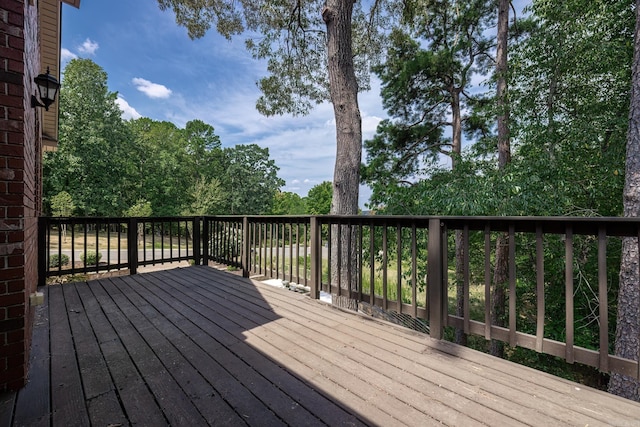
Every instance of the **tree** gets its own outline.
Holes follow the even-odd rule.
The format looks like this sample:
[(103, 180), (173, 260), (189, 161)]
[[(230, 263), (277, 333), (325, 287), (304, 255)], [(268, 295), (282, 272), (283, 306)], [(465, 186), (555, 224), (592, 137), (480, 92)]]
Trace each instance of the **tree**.
[[(615, 346), (615, 355), (637, 361), (640, 343), (640, 290), (638, 286), (640, 282), (639, 263), (639, 250), (637, 238), (623, 238), (622, 259), (621, 259)], [(636, 16), (629, 120), (629, 125), (627, 137), (625, 182), (623, 195), (624, 217), (640, 217), (640, 0), (635, 0), (635, 12)], [(609, 392), (640, 402), (640, 383), (637, 379), (617, 373), (613, 373), (610, 379)]]
[(52, 215), (55, 217), (68, 217), (72, 216), (75, 206), (72, 196), (66, 191), (62, 191), (51, 198), (51, 203)]
[(306, 212), (306, 201), (296, 193), (279, 191), (275, 194), (274, 199), (270, 213), (272, 215), (304, 215)]
[[(51, 198), (51, 203), (52, 215), (56, 217), (70, 217), (75, 209), (75, 205), (73, 201), (72, 197), (67, 191), (62, 191)], [(62, 222), (62, 230), (63, 242), (67, 243), (66, 242), (66, 236), (67, 224)]]
[[(124, 212), (124, 216), (129, 217), (150, 217), (152, 214), (152, 207), (150, 202), (144, 199), (139, 199), (134, 205), (130, 207)], [(140, 245), (144, 231), (144, 223), (138, 223), (137, 228), (137, 242), (138, 246)]]
[(220, 181), (216, 178), (208, 179), (201, 176), (194, 184), (189, 191), (190, 201), (186, 208), (182, 211), (183, 215), (199, 216), (206, 215), (214, 215), (224, 213), (224, 207), (226, 199), (225, 192)]
[[(503, 172), (511, 161), (511, 154), (509, 128), (509, 110), (507, 92), (508, 53), (509, 11), (511, 0), (498, 0), (498, 24), (497, 35), (496, 68), (495, 74), (496, 78), (497, 134), (498, 169)], [(509, 277), (508, 270), (509, 234), (505, 233), (498, 236), (496, 243), (495, 266), (493, 280), (493, 296), (491, 316), (492, 324), (504, 327), (506, 311), (506, 292)], [(501, 342), (493, 339), (490, 349), (490, 354), (503, 357), (503, 346)], [(458, 315), (463, 312), (463, 301), (459, 286), (458, 291)]]
[(191, 164), (192, 169), (191, 173), (195, 179), (200, 178), (212, 179), (215, 175), (223, 167), (220, 163), (221, 155), (221, 142), (219, 137), (215, 133), (214, 127), (200, 120), (193, 120), (186, 123), (183, 133), (186, 140), (186, 151)]
[(330, 213), (333, 187), (331, 182), (325, 181), (316, 185), (310, 189), (306, 198), (307, 212), (312, 215), (325, 215)]
[(136, 195), (136, 199), (144, 198), (150, 202), (155, 215), (162, 216), (180, 215), (189, 202), (189, 190), (198, 177), (194, 164), (187, 147), (188, 140), (183, 131), (172, 123), (155, 121), (147, 118), (141, 118), (127, 122), (136, 148), (129, 158), (129, 179), (135, 188), (132, 192)]
[[(484, 0), (468, 2), (444, 0), (432, 1), (415, 0), (408, 3), (405, 29), (395, 29), (390, 36), (391, 44), (385, 63), (374, 68), (382, 82), (383, 105), (392, 118), (381, 122), (373, 139), (365, 142), (368, 165), (363, 168), (363, 180), (373, 188), (373, 198), (388, 206), (386, 192), (398, 186), (410, 187), (428, 177), (434, 165), (438, 164), (440, 155), (448, 156), (452, 169), (457, 167), (462, 151), (462, 138), (464, 127), (477, 124), (469, 121), (471, 109), (478, 102), (478, 92), (471, 93), (473, 75), (487, 73), (492, 41), (485, 33), (491, 27), (495, 13), (493, 2)], [(425, 208), (416, 196), (413, 203), (420, 206), (405, 206), (404, 210), (390, 213), (414, 214)]]
[(116, 102), (117, 94), (108, 91), (106, 72), (91, 60), (85, 59), (73, 59), (66, 67), (60, 91), (60, 111), (59, 146), (57, 151), (47, 154), (44, 159), (45, 196), (49, 197), (64, 190), (69, 192), (82, 215), (118, 216), (127, 204), (121, 195), (130, 193), (124, 172), (131, 152), (129, 143), (131, 139), (127, 128), (121, 118), (121, 112)]
[(269, 148), (262, 148), (254, 144), (249, 144), (223, 149), (225, 170), (221, 177), (227, 199), (226, 204), (228, 212), (233, 215), (242, 215), (263, 214), (270, 211), (275, 195), (285, 182), (277, 176), (278, 168), (273, 160), (269, 158)]
[(630, 0), (573, 0), (565, 2), (534, 1), (532, 5), (530, 19), (518, 24), (523, 34), (518, 43), (513, 44), (510, 53), (509, 93), (511, 135), (517, 143), (518, 156), (526, 162), (515, 159), (522, 171), (517, 174), (523, 178), (522, 195), (543, 191), (547, 199), (546, 206), (554, 215), (620, 215), (622, 211), (621, 194), (623, 185), (624, 151), (628, 121), (630, 70), (632, 51), (633, 15)]
[[(492, 40), (484, 34), (492, 24), (495, 14), (494, 2), (485, 0), (465, 1), (429, 1), (416, 0), (408, 2), (405, 16), (406, 30), (395, 29), (392, 33), (390, 50), (385, 64), (375, 69), (382, 82), (383, 105), (394, 119), (382, 122), (374, 139), (366, 142), (369, 164), (363, 173), (364, 180), (379, 194), (389, 190), (390, 185), (406, 185), (424, 179), (428, 168), (439, 162), (441, 154), (447, 156), (454, 171), (461, 160), (463, 130), (478, 96), (470, 93), (472, 76), (486, 73)], [(457, 315), (463, 315), (463, 252), (462, 231), (456, 231), (456, 262)], [(461, 329), (456, 332), (456, 342), (463, 344), (467, 341)], [(420, 203), (419, 197), (413, 203)]]
[[(307, 113), (314, 103), (330, 100), (333, 106), (336, 125), (336, 160), (334, 168), (332, 214), (357, 214), (362, 146), (361, 117), (357, 99), (358, 90), (368, 88), (369, 66), (381, 48), (380, 38), (375, 36), (375, 30), (384, 19), (382, 6), (388, 2), (373, 1), (368, 15), (361, 10), (360, 3), (352, 0), (323, 0), (283, 2), (278, 0), (196, 2), (185, 0), (158, 0), (161, 9), (174, 9), (177, 23), (186, 27), (191, 38), (203, 36), (213, 23), (217, 31), (228, 38), (247, 29), (261, 34), (259, 39), (246, 42), (256, 59), (268, 59), (268, 76), (258, 82), (263, 94), (257, 102), (257, 108), (262, 114)], [(357, 285), (354, 278), (352, 283), (342, 279), (341, 284), (354, 289)], [(347, 251), (347, 238), (342, 242), (337, 242)], [(334, 266), (331, 271), (340, 271)], [(333, 262), (342, 262), (336, 258)]]

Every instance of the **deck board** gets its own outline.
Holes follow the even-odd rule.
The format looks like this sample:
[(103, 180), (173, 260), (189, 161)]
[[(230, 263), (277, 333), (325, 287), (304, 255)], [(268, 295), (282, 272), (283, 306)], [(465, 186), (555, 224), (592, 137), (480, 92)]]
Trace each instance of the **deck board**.
[(190, 267), (48, 287), (46, 309), (34, 332), (34, 380), (18, 394), (14, 405), (13, 395), (4, 395), (0, 413), (5, 421), (12, 416), (13, 425), (171, 425), (178, 426), (221, 425), (351, 425), (454, 425), (590, 425), (635, 425), (640, 419), (640, 405), (587, 387), (395, 326), (335, 308), (296, 293), (282, 290), (207, 267)]

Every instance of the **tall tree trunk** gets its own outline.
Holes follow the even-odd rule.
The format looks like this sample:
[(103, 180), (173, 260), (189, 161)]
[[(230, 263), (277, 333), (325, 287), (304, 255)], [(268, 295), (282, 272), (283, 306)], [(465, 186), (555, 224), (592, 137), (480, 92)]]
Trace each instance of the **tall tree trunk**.
[[(333, 183), (332, 214), (350, 215), (358, 213), (358, 202), (362, 145), (361, 117), (357, 99), (358, 89), (353, 60), (351, 27), (354, 0), (327, 0), (322, 15), (327, 29), (328, 65), (330, 94), (336, 120), (337, 148)], [(332, 235), (332, 282), (340, 271), (340, 287), (347, 290), (356, 290), (359, 272), (357, 266), (356, 243), (358, 239), (355, 231), (344, 226), (340, 234), (335, 226)], [(353, 302), (339, 297), (333, 300), (337, 305), (353, 307)], [(337, 257), (339, 246), (341, 257)]]
[[(498, 168), (503, 171), (511, 161), (509, 126), (509, 108), (507, 96), (508, 44), (508, 27), (510, 0), (500, 0), (498, 7), (498, 25), (496, 63), (497, 89), (496, 93), (498, 140), (497, 146), (498, 150)], [(508, 280), (508, 233), (497, 237), (496, 247), (495, 268), (493, 279), (493, 294), (491, 320), (493, 324), (503, 327), (505, 323), (506, 301), (506, 292)], [(504, 347), (503, 343), (493, 339), (490, 345), (490, 353), (495, 356), (504, 357)]]
[[(461, 154), (462, 136), (462, 115), (460, 101), (460, 89), (453, 87), (450, 91), (452, 102), (451, 101), (452, 117), (452, 147), (451, 152), (452, 170), (455, 170)], [(464, 317), (464, 242), (462, 230), (456, 230), (455, 235), (455, 255), (456, 263), (455, 277), (456, 295), (456, 316), (460, 317)], [(463, 346), (467, 344), (467, 337), (463, 329), (457, 328), (455, 332), (454, 342)]]
[[(624, 238), (622, 245), (622, 255), (621, 260), (615, 350), (617, 356), (634, 360), (638, 360), (640, 332), (640, 290), (639, 285), (640, 281), (638, 243), (636, 238)], [(625, 185), (623, 193), (624, 215), (628, 217), (640, 217), (640, 0), (636, 0), (636, 19), (634, 57), (632, 69), (632, 82), (628, 133), (627, 137)], [(640, 381), (621, 374), (615, 373), (611, 375), (608, 392), (640, 402)]]

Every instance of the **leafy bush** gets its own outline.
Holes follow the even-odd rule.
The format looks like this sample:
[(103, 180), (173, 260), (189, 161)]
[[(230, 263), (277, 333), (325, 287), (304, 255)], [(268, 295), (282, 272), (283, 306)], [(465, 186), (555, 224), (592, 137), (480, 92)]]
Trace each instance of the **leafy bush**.
[(54, 254), (50, 256), (49, 261), (49, 267), (53, 269), (54, 268), (58, 268), (69, 264), (69, 256), (68, 256), (64, 254), (58, 255), (59, 254)]
[(95, 251), (87, 251), (86, 254), (81, 254), (80, 257), (82, 261), (83, 261), (85, 265), (97, 265), (99, 262), (102, 256), (102, 254), (98, 252), (97, 254)]

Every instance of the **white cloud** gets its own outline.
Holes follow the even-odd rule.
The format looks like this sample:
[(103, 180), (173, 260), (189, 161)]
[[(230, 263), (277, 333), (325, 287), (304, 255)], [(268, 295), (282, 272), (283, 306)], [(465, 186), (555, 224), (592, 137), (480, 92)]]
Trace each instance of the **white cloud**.
[(133, 83), (140, 92), (142, 92), (149, 97), (155, 99), (162, 99), (169, 98), (173, 92), (165, 86), (160, 84), (153, 83), (145, 79), (141, 78), (133, 78), (132, 81)]
[(82, 45), (78, 46), (77, 50), (81, 53), (89, 55), (94, 55), (98, 48), (99, 48), (99, 44), (87, 38), (83, 43)]
[(61, 48), (61, 63), (65, 63), (73, 59), (76, 59), (78, 56), (69, 50), (65, 48)]
[(119, 94), (115, 102), (118, 105), (122, 112), (122, 117), (124, 120), (135, 119), (142, 117), (137, 111), (136, 109), (129, 105), (127, 101)]

